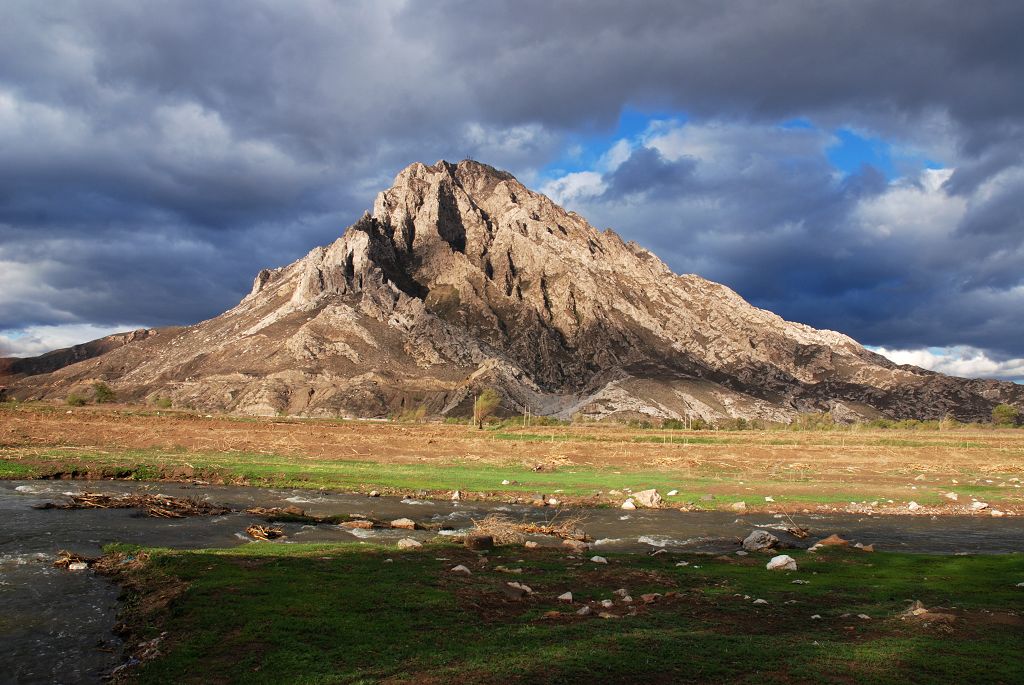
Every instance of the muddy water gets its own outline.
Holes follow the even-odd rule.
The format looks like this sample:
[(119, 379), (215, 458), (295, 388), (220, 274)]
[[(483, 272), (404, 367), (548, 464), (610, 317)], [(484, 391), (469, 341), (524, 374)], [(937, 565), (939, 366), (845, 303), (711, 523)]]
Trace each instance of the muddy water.
[[(65, 548), (86, 555), (98, 555), (103, 545), (114, 541), (177, 548), (221, 547), (251, 543), (243, 530), (258, 519), (243, 514), (170, 520), (144, 517), (134, 510), (37, 510), (31, 505), (63, 500), (63, 493), (86, 492), (123, 493), (145, 491), (202, 499), (237, 509), (298, 505), (314, 516), (358, 514), (386, 520), (401, 517), (445, 526), (444, 534), (457, 534), (471, 526), (471, 520), (498, 511), (521, 520), (548, 520), (553, 510), (509, 505), (380, 498), (312, 491), (111, 482), (0, 481), (0, 683), (50, 683), (97, 682), (120, 662), (120, 644), (111, 632), (117, 609), (118, 587), (89, 571), (72, 572), (51, 567), (56, 552)], [(811, 540), (832, 533), (886, 550), (943, 554), (1024, 552), (1024, 517), (997, 519), (989, 517), (949, 518), (836, 515), (828, 516), (795, 516), (795, 522), (812, 530)], [(682, 513), (672, 509), (629, 511), (604, 509), (584, 511), (586, 532), (594, 538), (595, 551), (649, 551), (655, 549), (717, 553), (737, 550), (739, 540), (755, 527), (775, 529), (781, 538), (802, 545), (782, 532), (788, 522), (769, 515), (738, 516), (727, 513)], [(327, 525), (280, 524), (288, 536), (283, 543), (356, 540), (370, 545), (409, 536), (427, 540), (437, 533), (424, 531), (346, 530)], [(541, 544), (555, 544), (539, 537)]]

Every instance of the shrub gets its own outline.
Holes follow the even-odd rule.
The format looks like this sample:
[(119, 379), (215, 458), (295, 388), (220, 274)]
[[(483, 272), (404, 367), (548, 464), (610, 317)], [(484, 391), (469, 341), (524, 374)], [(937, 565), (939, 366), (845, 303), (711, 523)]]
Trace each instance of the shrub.
[(67, 396), (66, 400), (66, 404), (69, 406), (78, 407), (86, 405), (86, 399), (77, 394), (72, 393)]
[(97, 381), (93, 386), (94, 398), (97, 403), (108, 403), (116, 401), (116, 393), (105, 383), (101, 381)]
[(154, 399), (154, 404), (158, 407), (164, 409), (168, 409), (172, 407), (172, 400), (168, 397), (163, 396), (159, 396)]
[(484, 423), (497, 409), (501, 403), (501, 397), (493, 388), (485, 388), (476, 398), (474, 402), (474, 422), (478, 428), (482, 428)]
[(1008, 404), (998, 404), (992, 411), (992, 423), (997, 426), (1015, 426), (1020, 418), (1020, 410), (1013, 406)]

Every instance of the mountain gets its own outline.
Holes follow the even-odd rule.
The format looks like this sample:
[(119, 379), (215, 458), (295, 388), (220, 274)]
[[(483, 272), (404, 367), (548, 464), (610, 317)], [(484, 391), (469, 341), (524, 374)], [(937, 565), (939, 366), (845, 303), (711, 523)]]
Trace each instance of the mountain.
[(1011, 383), (954, 378), (890, 362), (842, 334), (790, 322), (750, 305), (729, 288), (693, 275), (676, 275), (652, 253), (608, 230), (598, 231), (580, 216), (527, 189), (511, 175), (475, 161), (441, 162), (431, 166), (415, 163), (398, 174), (392, 187), (377, 196), (373, 208), (332, 243), (285, 267), (260, 271), (248, 296), (225, 314), (192, 326), (167, 330), (49, 373), (14, 380), (10, 393), (23, 398), (61, 398), (81, 385), (104, 379), (125, 399), (140, 400), (159, 395), (198, 409), (265, 415), (278, 414), (380, 416), (423, 407), (432, 415), (469, 415), (473, 392), (488, 386), (500, 390), (508, 413), (528, 405), (536, 415), (636, 418), (737, 417), (785, 421), (802, 412), (830, 411), (841, 420), (876, 417), (986, 419), (997, 402), (1024, 404), (1024, 388)]
[(35, 357), (0, 357), (0, 381), (9, 381), (16, 378), (50, 373), (75, 363), (97, 357), (127, 344), (141, 340), (158, 333), (158, 329), (140, 329), (133, 331), (110, 335), (99, 339), (65, 348), (58, 349)]

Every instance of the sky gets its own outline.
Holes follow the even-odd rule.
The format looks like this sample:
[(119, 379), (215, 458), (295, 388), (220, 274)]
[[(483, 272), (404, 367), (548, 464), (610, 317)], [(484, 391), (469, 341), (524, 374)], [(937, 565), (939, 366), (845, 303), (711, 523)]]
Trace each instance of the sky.
[(260, 268), (284, 265), (340, 235), (408, 163), (470, 157), (504, 169), (592, 222), (652, 249), (678, 273), (694, 273), (729, 285), (751, 302), (795, 321), (843, 332), (895, 360), (949, 373), (1024, 381), (1024, 42), (1024, 2), (954, 0), (737, 2), (459, 1), (196, 0), (184, 2), (6, 0), (0, 23), (0, 354), (30, 355), (132, 328), (194, 323), (236, 305)]

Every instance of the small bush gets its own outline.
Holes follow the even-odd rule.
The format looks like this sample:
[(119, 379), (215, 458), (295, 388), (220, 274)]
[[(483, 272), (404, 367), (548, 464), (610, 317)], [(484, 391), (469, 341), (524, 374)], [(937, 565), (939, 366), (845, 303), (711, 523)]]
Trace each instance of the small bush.
[(85, 399), (79, 395), (74, 393), (72, 393), (67, 396), (66, 401), (66, 405), (76, 407), (85, 406), (87, 403)]
[(169, 397), (159, 396), (154, 399), (154, 404), (159, 408), (164, 409), (168, 409), (172, 407), (172, 401)]
[(114, 402), (116, 399), (116, 394), (105, 382), (97, 381), (93, 386), (94, 399), (98, 404)]
[(997, 426), (1009, 427), (1017, 425), (1020, 415), (1020, 410), (1010, 404), (998, 404), (992, 411), (992, 423)]

